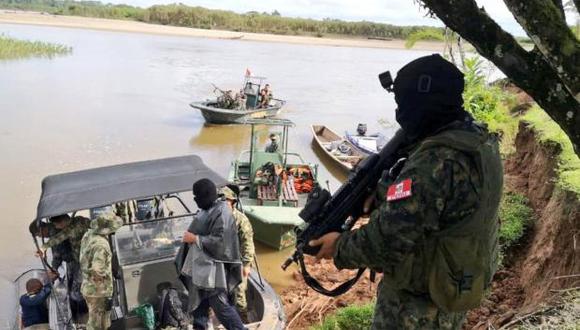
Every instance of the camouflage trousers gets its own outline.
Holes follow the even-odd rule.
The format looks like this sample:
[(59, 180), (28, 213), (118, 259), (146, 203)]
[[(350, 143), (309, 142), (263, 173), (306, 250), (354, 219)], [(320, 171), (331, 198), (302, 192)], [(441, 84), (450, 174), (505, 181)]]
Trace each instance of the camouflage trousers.
[(108, 297), (85, 297), (89, 312), (88, 315), (89, 315), (86, 327), (87, 330), (104, 330), (109, 328), (111, 324), (110, 315), (110, 311), (107, 311), (106, 304)]
[(242, 318), (247, 317), (247, 302), (246, 293), (248, 282), (248, 277), (242, 276), (242, 280), (238, 286), (233, 290), (234, 295), (233, 297), (235, 306), (239, 313)]
[(371, 329), (377, 330), (396, 329), (432, 329), (453, 330), (460, 329), (465, 319), (465, 313), (447, 313), (439, 309), (432, 301), (428, 295), (415, 295), (407, 291), (401, 290), (395, 290), (380, 282), (377, 300), (375, 308), (373, 321)]

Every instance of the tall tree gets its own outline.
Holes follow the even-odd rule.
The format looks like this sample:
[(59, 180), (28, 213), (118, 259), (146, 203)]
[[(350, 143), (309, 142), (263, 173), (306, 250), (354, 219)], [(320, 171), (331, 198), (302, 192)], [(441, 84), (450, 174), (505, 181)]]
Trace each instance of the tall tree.
[[(531, 51), (526, 50), (517, 43), (513, 36), (504, 30), (488, 15), (483, 7), (479, 8), (474, 0), (414, 0), (439, 18), (446, 25), (472, 44), (480, 54), (490, 60), (518, 86), (528, 93), (560, 126), (570, 138), (574, 146), (575, 153), (580, 156), (580, 43), (566, 22), (562, 0), (503, 0), (508, 8), (535, 45)], [(577, 11), (580, 7), (580, 0), (573, 0)]]

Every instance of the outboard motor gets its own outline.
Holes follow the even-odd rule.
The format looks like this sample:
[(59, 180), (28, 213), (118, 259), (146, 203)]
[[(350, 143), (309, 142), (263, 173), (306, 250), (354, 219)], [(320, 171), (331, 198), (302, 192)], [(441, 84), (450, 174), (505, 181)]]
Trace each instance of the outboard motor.
[(365, 136), (365, 135), (367, 131), (367, 125), (363, 123), (359, 123), (357, 127), (357, 132), (359, 136)]

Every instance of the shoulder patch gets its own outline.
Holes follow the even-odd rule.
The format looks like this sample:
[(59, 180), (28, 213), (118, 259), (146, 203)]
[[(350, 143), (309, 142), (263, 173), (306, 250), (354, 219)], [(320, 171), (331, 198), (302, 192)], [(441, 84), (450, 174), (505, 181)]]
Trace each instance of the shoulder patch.
[(387, 201), (394, 201), (407, 198), (412, 196), (412, 179), (405, 179), (398, 183), (389, 186), (387, 191), (386, 196)]

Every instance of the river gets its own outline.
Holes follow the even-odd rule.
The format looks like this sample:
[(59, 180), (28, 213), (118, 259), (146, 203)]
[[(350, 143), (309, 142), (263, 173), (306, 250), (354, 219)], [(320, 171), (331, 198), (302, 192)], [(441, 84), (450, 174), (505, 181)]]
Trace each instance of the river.
[[(190, 154), (200, 155), (209, 166), (225, 177), (231, 160), (249, 146), (250, 128), (241, 126), (205, 126), (201, 115), (187, 105), (193, 100), (203, 100), (213, 94), (212, 82), (222, 88), (239, 89), (246, 67), (255, 75), (267, 76), (275, 96), (289, 101), (280, 117), (291, 119), (297, 126), (291, 130), (289, 149), (299, 152), (307, 161), (320, 163), (320, 179), (337, 188), (341, 176), (311, 146), (310, 124), (323, 123), (338, 132), (354, 131), (358, 122), (368, 123), (369, 132), (381, 131), (391, 134), (384, 122), (393, 123), (395, 105), (393, 96), (382, 89), (376, 75), (388, 69), (394, 72), (410, 60), (430, 53), (422, 51), (336, 47), (164, 36), (63, 28), (0, 24), (0, 33), (17, 38), (61, 43), (73, 47), (72, 55), (48, 59), (28, 59), (0, 62), (0, 207), (3, 219), (0, 234), (0, 319), (6, 319), (6, 311), (15, 303), (10, 297), (9, 284), (20, 273), (31, 267), (40, 267), (39, 261), (33, 257), (33, 245), (26, 227), (34, 217), (42, 178), (47, 175), (119, 163)], [(262, 272), (278, 290), (292, 279), (279, 271), (279, 265), (290, 251), (274, 252), (259, 247)]]

